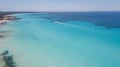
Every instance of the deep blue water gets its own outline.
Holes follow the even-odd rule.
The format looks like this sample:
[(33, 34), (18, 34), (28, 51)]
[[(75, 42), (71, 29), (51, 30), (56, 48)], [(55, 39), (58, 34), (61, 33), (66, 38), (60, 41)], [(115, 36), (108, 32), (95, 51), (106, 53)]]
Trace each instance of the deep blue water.
[(9, 22), (8, 24), (1, 27), (0, 28), (3, 31), (11, 31), (8, 33), (6, 33), (7, 37), (3, 38), (0, 39), (0, 48), (4, 48), (10, 50), (10, 51), (13, 55), (18, 67), (120, 67), (120, 34), (119, 17), (120, 13), (109, 13), (105, 12), (101, 13), (95, 12), (96, 13), (91, 12), (73, 13), (48, 13), (44, 12), (46, 13), (29, 13), (15, 14), (13, 15), (22, 19), (18, 20), (10, 21)]
[(63, 21), (83, 21), (95, 24), (96, 25), (105, 26), (107, 28), (120, 28), (120, 12), (48, 12), (44, 13), (40, 13), (40, 16), (36, 18), (45, 18), (54, 20)]

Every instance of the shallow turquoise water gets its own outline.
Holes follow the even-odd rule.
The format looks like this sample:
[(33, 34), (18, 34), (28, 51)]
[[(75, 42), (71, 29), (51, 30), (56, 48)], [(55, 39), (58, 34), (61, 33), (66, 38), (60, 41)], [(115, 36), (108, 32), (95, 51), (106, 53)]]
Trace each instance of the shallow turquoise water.
[[(5, 26), (6, 27), (1, 29), (4, 30), (8, 30), (13, 32), (7, 34), (9, 34), (9, 37), (3, 38), (5, 42), (1, 43), (5, 45), (4, 48), (9, 49), (13, 54), (15, 58), (16, 64), (17, 62), (18, 67), (120, 67), (120, 29), (118, 28), (107, 29), (101, 26), (96, 26), (92, 24), (86, 22), (80, 21), (68, 21), (64, 22), (54, 21), (49, 19), (41, 18), (36, 18), (34, 17), (38, 15), (20, 14), (15, 14), (15, 16), (22, 18), (21, 20), (11, 21)], [(2, 40), (2, 38), (0, 42), (4, 41)]]

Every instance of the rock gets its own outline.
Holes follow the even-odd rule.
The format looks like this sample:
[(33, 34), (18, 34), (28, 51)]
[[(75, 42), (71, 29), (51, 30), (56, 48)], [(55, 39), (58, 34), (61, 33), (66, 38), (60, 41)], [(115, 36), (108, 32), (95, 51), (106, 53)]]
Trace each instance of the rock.
[(13, 57), (11, 56), (4, 56), (4, 59), (7, 65), (7, 67), (15, 67), (15, 65), (13, 61)]
[(7, 15), (3, 17), (5, 20), (18, 20), (20, 19), (15, 16), (11, 16)]
[(2, 52), (1, 51), (0, 55), (7, 55), (9, 53), (8, 50), (6, 50)]
[(1, 49), (0, 51), (0, 55), (7, 55), (9, 53), (8, 50), (4, 49)]
[(0, 53), (0, 67), (15, 67), (15, 64), (13, 60), (13, 56), (9, 54), (9, 51), (7, 50), (1, 50)]

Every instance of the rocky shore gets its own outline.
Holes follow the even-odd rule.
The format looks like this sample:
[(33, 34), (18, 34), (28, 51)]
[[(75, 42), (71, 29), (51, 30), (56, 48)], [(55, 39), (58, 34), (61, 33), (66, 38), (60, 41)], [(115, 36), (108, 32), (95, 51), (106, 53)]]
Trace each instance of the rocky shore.
[[(13, 20), (19, 20), (19, 18), (15, 17), (17, 16), (14, 16), (10, 15), (15, 13), (7, 13), (5, 12), (1, 13), (0, 11), (0, 26), (3, 25), (5, 25), (8, 21)], [(2, 32), (0, 29), (0, 38), (2, 38), (7, 36), (6, 33), (7, 32)]]
[[(8, 50), (1, 50), (0, 48), (0, 67), (16, 67), (15, 63), (14, 62), (13, 57), (9, 52)], [(6, 21), (13, 20), (18, 20), (18, 18), (14, 16), (9, 15), (14, 13), (9, 13), (3, 12), (1, 13), (0, 11), (0, 25), (6, 24), (8, 22)], [(6, 31), (1, 31), (0, 29), (0, 38), (2, 38), (6, 36), (6, 33), (5, 35)]]
[(8, 50), (4, 50), (6, 51), (1, 51), (0, 54), (0, 67), (16, 67), (16, 65), (13, 60), (13, 56), (11, 55), (10, 54)]
[(1, 17), (0, 20), (0, 24), (4, 24), (9, 20), (18, 20), (20, 19), (14, 16), (6, 15), (5, 15)]

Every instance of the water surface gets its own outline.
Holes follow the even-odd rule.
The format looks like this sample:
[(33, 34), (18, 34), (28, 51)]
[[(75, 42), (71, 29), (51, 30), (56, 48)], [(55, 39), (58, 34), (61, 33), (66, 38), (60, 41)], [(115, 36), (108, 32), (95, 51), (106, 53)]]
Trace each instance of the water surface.
[[(24, 13), (22, 14), (13, 14), (16, 16), (23, 19), (13, 21), (9, 21), (7, 25), (0, 27), (1, 30), (5, 31), (9, 31), (9, 32), (5, 34), (9, 36), (0, 39), (0, 44), (1, 48), (9, 49), (12, 54), (13, 54), (18, 67), (120, 67), (120, 30), (119, 25), (116, 27), (110, 25), (108, 30), (108, 26), (104, 25), (104, 23), (96, 25), (91, 21), (84, 18), (84, 20), (79, 20), (82, 18), (78, 17), (75, 19), (75, 15), (77, 16), (77, 14), (71, 15), (71, 14), (65, 15), (64, 15), (60, 13)], [(116, 20), (113, 22), (117, 24), (115, 26), (120, 22)], [(103, 17), (103, 20), (105, 16), (101, 16), (101, 22)], [(99, 22), (97, 18), (96, 16), (96, 21)], [(112, 19), (118, 19), (119, 17), (115, 18)], [(69, 19), (71, 18), (74, 17), (73, 19)], [(72, 16), (68, 17), (68, 15)], [(115, 16), (117, 15), (112, 14)], [(90, 16), (89, 13), (88, 16)], [(62, 15), (57, 15), (60, 14)]]

